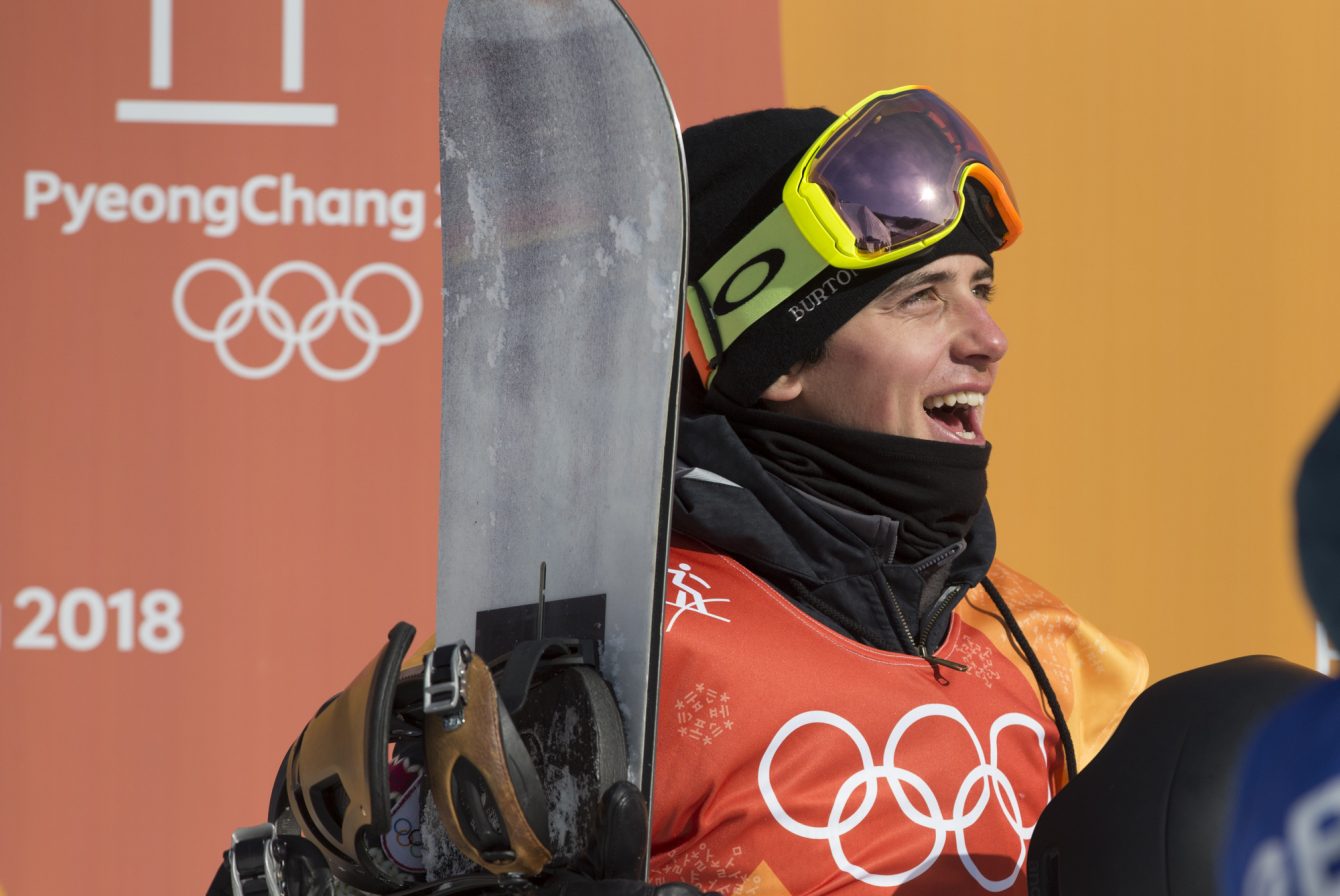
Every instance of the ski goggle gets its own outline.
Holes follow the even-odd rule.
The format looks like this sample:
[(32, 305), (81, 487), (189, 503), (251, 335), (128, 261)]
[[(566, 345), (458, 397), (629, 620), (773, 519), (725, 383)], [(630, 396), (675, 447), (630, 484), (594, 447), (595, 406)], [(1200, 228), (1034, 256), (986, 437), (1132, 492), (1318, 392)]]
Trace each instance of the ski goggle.
[[(968, 212), (975, 215), (1000, 249), (1013, 243), (1023, 228), (1003, 166), (980, 133), (956, 109), (925, 87), (907, 86), (870, 95), (835, 120), (806, 151), (787, 179), (778, 206), (687, 289), (693, 326), (688, 331), (688, 346), (705, 384), (721, 355), (746, 329), (788, 299), (807, 297), (820, 302), (871, 269), (904, 259), (929, 247), (955, 230)], [(990, 201), (972, 201), (967, 183), (970, 178), (982, 187)]]

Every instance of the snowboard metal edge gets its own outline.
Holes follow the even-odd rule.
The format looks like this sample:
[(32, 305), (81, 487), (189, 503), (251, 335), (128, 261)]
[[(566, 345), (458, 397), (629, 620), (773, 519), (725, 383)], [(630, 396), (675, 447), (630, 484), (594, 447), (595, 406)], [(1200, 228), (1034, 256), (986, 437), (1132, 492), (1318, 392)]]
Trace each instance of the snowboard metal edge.
[[(685, 318), (685, 301), (688, 261), (688, 224), (689, 206), (687, 172), (681, 125), (667, 86), (649, 46), (631, 18), (618, 0), (610, 0), (639, 42), (660, 84), (663, 98), (674, 128), (685, 219), (682, 244), (677, 306), (675, 343), (671, 353), (672, 369), (666, 407), (669, 413), (662, 483), (661, 523), (656, 550), (657, 561), (661, 574), (655, 581), (651, 619), (652, 638), (649, 646), (646, 712), (641, 768), (638, 772), (640, 788), (647, 802), (649, 817), (654, 797), (654, 769), (659, 709), (659, 695), (666, 582), (669, 545), (672, 535), (674, 473), (676, 461)], [(643, 867), (643, 878), (647, 877), (649, 867)], [(646, 859), (650, 862), (650, 842)]]

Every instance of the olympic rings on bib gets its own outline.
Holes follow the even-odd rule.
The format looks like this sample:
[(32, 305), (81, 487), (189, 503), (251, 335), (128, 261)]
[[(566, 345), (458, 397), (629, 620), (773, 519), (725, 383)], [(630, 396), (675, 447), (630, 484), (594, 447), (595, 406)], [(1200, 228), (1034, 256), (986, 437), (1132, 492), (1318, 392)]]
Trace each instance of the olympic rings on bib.
[[(949, 834), (954, 834), (957, 855), (969, 874), (988, 892), (1002, 892), (1015, 882), (1023, 867), (1034, 825), (1025, 826), (1015, 786), (997, 764), (1000, 733), (1011, 727), (1023, 728), (1035, 734), (1044, 767), (1047, 763), (1045, 730), (1038, 721), (1022, 713), (1007, 713), (997, 717), (989, 732), (989, 758), (961, 710), (945, 704), (927, 704), (910, 710), (896, 723), (885, 746), (881, 762), (876, 765), (870, 746), (855, 725), (836, 713), (815, 710), (798, 714), (777, 730), (760, 763), (757, 783), (773, 818), (789, 832), (805, 839), (826, 841), (838, 869), (869, 885), (894, 888), (920, 876), (941, 857)], [(825, 725), (841, 731), (856, 745), (862, 767), (845, 779), (836, 792), (825, 826), (803, 824), (785, 810), (772, 783), (772, 764), (779, 749), (796, 732), (809, 725)], [(915, 866), (895, 873), (878, 873), (859, 866), (847, 857), (841, 840), (865, 820), (876, 803), (880, 781), (886, 782), (907, 821), (935, 834), (929, 853)], [(930, 718), (944, 718), (958, 723), (966, 733), (979, 763), (960, 783), (951, 811), (946, 815), (928, 781), (896, 763), (895, 753), (904, 735), (920, 721)], [(968, 851), (965, 834), (981, 817), (993, 797), (1020, 842), (1014, 870), (1003, 879), (990, 879), (977, 867)], [(858, 789), (862, 789), (859, 805), (849, 813), (847, 809)], [(914, 790), (924, 810), (910, 800), (906, 789)]]
[[(233, 374), (248, 379), (267, 379), (286, 367), (296, 349), (312, 372), (330, 381), (348, 381), (368, 371), (382, 347), (402, 341), (414, 330), (422, 315), (422, 296), (417, 282), (402, 267), (382, 261), (361, 266), (339, 290), (328, 273), (312, 262), (297, 260), (284, 262), (270, 271), (255, 290), (245, 273), (237, 265), (222, 259), (205, 259), (191, 265), (179, 276), (173, 291), (173, 311), (180, 325), (191, 337), (213, 344), (220, 360)], [(197, 275), (215, 271), (233, 280), (239, 294), (220, 313), (211, 330), (195, 322), (186, 310), (186, 291)], [(403, 286), (410, 307), (402, 325), (386, 334), (369, 308), (354, 297), (363, 281), (378, 275), (391, 277)], [(251, 324), (253, 317), (282, 345), (278, 356), (268, 364), (253, 367), (237, 360), (227, 344)], [(347, 368), (331, 368), (317, 357), (312, 344), (330, 332), (337, 318), (366, 348), (359, 360)], [(325, 293), (325, 298), (307, 311), (297, 323), (290, 311), (272, 297), (272, 289), (282, 278), (299, 274), (313, 278)]]

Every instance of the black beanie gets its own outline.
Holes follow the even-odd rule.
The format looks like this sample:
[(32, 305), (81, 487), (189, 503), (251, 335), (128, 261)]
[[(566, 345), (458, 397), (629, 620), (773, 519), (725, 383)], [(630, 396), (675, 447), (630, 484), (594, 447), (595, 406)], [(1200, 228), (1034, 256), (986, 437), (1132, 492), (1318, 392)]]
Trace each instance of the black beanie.
[[(684, 130), (684, 141), (689, 190), (689, 248), (688, 283), (696, 283), (712, 265), (781, 203), (784, 183), (805, 152), (837, 116), (824, 108), (763, 110), (723, 118)], [(784, 301), (740, 335), (719, 360), (711, 387), (742, 406), (752, 406), (771, 383), (822, 344), (827, 338), (899, 278), (939, 258), (955, 254), (970, 254), (991, 263), (990, 247), (998, 245), (993, 236), (980, 230), (972, 216), (964, 215), (964, 225), (923, 251), (889, 264), (850, 273), (847, 285), (797, 320)], [(797, 296), (834, 273), (830, 267), (809, 282), (792, 285)]]

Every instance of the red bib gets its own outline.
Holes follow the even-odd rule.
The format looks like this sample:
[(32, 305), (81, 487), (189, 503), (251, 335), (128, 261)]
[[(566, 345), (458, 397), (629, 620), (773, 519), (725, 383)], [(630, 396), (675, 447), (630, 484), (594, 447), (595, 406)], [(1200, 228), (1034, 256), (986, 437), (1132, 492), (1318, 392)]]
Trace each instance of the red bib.
[(926, 660), (858, 645), (807, 616), (739, 563), (700, 545), (677, 541), (670, 552), (654, 790), (652, 881), (682, 881), (727, 894), (925, 894), (1027, 891), (1022, 867), (1034, 823), (1049, 798), (1051, 774), (1062, 762), (1055, 726), (1043, 711), (1032, 685), (986, 636), (955, 614), (938, 656), (965, 664), (969, 671), (942, 670), (943, 685)]

